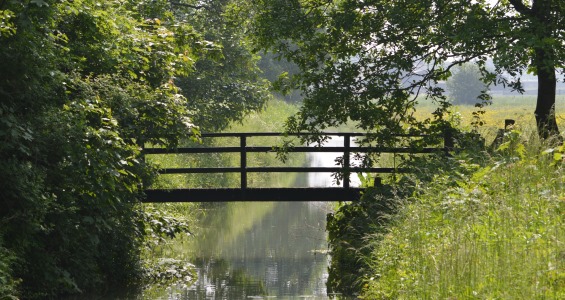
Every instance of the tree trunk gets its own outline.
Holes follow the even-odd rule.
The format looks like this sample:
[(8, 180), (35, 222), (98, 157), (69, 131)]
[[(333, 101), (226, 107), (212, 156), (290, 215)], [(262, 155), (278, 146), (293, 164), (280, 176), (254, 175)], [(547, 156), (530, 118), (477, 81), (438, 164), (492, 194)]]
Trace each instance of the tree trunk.
[(548, 44), (545, 41), (553, 37), (554, 20), (552, 20), (552, 10), (553, 0), (533, 0), (532, 7), (534, 29), (538, 34), (539, 45), (533, 48), (534, 52), (533, 62), (537, 71), (538, 81), (538, 89), (537, 102), (535, 114), (539, 137), (543, 139), (554, 138), (560, 139), (558, 126), (557, 125), (555, 111), (556, 85), (556, 69), (555, 64), (556, 60), (555, 56), (554, 45)]
[(538, 85), (537, 102), (535, 114), (538, 132), (539, 136), (543, 139), (547, 139), (551, 137), (555, 137), (559, 135), (559, 131), (556, 120), (555, 109), (556, 87), (556, 74), (555, 66), (551, 63), (546, 51), (542, 49), (537, 49), (536, 51), (536, 59), (535, 59), (538, 77)]

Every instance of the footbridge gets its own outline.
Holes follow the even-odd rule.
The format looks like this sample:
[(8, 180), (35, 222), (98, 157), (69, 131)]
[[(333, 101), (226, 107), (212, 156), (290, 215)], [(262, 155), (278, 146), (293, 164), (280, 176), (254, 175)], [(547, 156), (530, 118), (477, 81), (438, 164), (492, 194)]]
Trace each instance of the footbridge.
[[(352, 201), (357, 199), (361, 196), (362, 188), (350, 186), (350, 174), (359, 172), (377, 174), (405, 173), (406, 169), (391, 167), (357, 167), (351, 165), (351, 156), (357, 153), (391, 153), (395, 154), (447, 152), (454, 146), (447, 134), (443, 138), (443, 144), (435, 147), (414, 148), (404, 147), (358, 147), (353, 139), (365, 136), (361, 133), (323, 133), (322, 136), (343, 138), (342, 146), (297, 146), (286, 149), (289, 153), (335, 153), (343, 157), (342, 162), (339, 166), (331, 167), (316, 167), (268, 166), (258, 167), (249, 165), (249, 156), (253, 153), (263, 153), (276, 152), (278, 147), (268, 146), (247, 145), (250, 139), (256, 137), (280, 137), (287, 136), (282, 133), (210, 133), (202, 134), (202, 138), (230, 138), (239, 140), (238, 146), (218, 147), (182, 147), (174, 149), (156, 148), (145, 148), (143, 152), (146, 158), (152, 155), (172, 155), (185, 154), (208, 155), (216, 153), (234, 153), (239, 156), (239, 166), (233, 167), (183, 167), (165, 168), (158, 170), (161, 175), (174, 174), (201, 174), (238, 173), (240, 178), (240, 186), (235, 188), (186, 188), (164, 189), (146, 189), (147, 198), (143, 201), (152, 203), (173, 202), (272, 201)], [(343, 179), (340, 187), (313, 187), (293, 188), (249, 187), (248, 176), (251, 173), (343, 173)], [(406, 138), (422, 138), (425, 136), (405, 135)]]

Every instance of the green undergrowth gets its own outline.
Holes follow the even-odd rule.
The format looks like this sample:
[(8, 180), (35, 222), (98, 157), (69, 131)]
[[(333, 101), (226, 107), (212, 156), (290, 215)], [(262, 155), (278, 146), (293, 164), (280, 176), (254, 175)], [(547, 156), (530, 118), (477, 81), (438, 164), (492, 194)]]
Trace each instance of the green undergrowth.
[(410, 197), (395, 197), (395, 213), (388, 215), (380, 230), (364, 236), (365, 255), (356, 257), (366, 267), (362, 283), (362, 298), (367, 299), (565, 299), (565, 167), (563, 163), (563, 147), (552, 148), (535, 142), (524, 143), (521, 139), (518, 131), (508, 133), (505, 143), (495, 153), (487, 154), (486, 162), (479, 164), (472, 163), (467, 153), (457, 154), (445, 164), (458, 166), (454, 171), (449, 167), (437, 168), (432, 180), (424, 182), (413, 181), (414, 190)]

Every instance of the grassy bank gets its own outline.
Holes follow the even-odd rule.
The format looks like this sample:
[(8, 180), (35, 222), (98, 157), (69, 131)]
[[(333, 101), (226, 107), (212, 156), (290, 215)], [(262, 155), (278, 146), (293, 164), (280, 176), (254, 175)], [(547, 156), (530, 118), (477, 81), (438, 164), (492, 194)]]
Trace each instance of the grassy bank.
[(565, 168), (560, 154), (545, 154), (541, 152), (547, 147), (522, 143), (517, 138), (503, 154), (490, 157), (485, 167), (471, 164), (459, 157), (461, 165), (469, 171), (467, 175), (449, 171), (436, 175), (432, 182), (417, 186), (414, 196), (401, 201), (398, 213), (393, 216), (385, 232), (371, 237), (373, 252), (366, 258), (371, 269), (367, 273), (363, 294), (365, 299), (565, 299), (565, 179)]

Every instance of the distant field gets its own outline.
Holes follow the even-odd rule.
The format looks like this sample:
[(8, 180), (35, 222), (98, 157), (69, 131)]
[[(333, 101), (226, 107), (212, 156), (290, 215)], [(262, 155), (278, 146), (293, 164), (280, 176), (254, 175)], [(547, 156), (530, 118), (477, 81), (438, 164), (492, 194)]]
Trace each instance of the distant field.
[[(514, 119), (518, 128), (525, 133), (535, 132), (535, 122), (534, 113), (536, 102), (536, 97), (531, 95), (508, 96), (498, 95), (494, 95), (492, 105), (485, 107), (486, 113), (482, 116), (486, 124), (478, 130), (488, 139), (495, 137), (496, 130), (504, 126), (504, 119)], [(452, 112), (458, 112), (461, 117), (461, 124), (463, 128), (470, 129), (470, 125), (472, 118), (472, 112), (477, 109), (472, 106), (455, 106)], [(565, 130), (565, 95), (559, 95), (556, 100), (557, 123)], [(419, 105), (416, 113), (418, 117), (428, 117), (434, 108), (429, 104), (423, 103)]]

